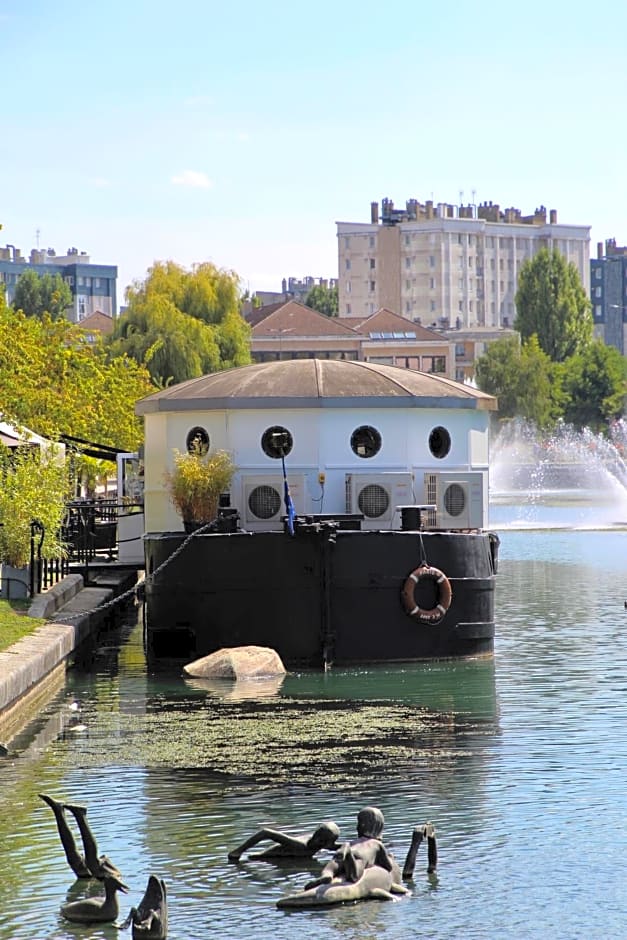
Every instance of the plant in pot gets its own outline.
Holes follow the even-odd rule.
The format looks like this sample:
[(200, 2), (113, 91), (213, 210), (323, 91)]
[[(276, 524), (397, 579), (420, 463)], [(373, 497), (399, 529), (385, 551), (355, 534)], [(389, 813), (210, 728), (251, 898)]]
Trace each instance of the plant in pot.
[(61, 538), (61, 533), (69, 490), (66, 468), (53, 448), (47, 449), (28, 445), (10, 450), (3, 448), (0, 452), (0, 562), (2, 566), (2, 584), (13, 582), (28, 584), (28, 566), (30, 561), (32, 522), (39, 523), (38, 532), (43, 528), (43, 539), (40, 550), (42, 558), (52, 559), (66, 557), (66, 547)]
[(171, 501), (183, 521), (185, 531), (190, 532), (207, 524), (217, 517), (220, 495), (228, 490), (236, 468), (230, 455), (225, 451), (219, 450), (210, 455), (202, 453), (199, 448), (195, 448), (186, 454), (174, 449), (174, 464), (172, 469), (166, 473), (166, 483)]

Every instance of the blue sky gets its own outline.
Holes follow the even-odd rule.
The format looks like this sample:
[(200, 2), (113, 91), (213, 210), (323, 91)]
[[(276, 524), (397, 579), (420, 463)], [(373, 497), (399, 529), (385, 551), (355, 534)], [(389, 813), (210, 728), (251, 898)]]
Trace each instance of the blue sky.
[(314, 4), (212, 0), (110, 0), (106, 3), (31, 0), (0, 0), (0, 76), (2, 83), (0, 134), (0, 244), (13, 243), (27, 253), (37, 243), (63, 253), (73, 245), (97, 262), (119, 265), (119, 301), (128, 282), (145, 275), (151, 262), (170, 258), (186, 266), (207, 260), (236, 271), (249, 289), (279, 289), (282, 276), (337, 276), (336, 221), (368, 221), (370, 202), (388, 196), (401, 206), (409, 198), (450, 202), (491, 200), (530, 213), (540, 204), (557, 211), (560, 222), (591, 226), (591, 255), (606, 237), (627, 244), (626, 120), (627, 66), (627, 4), (596, 5), (575, 0), (530, 0), (518, 5), (482, 0), (356, 2), (319, 0)]

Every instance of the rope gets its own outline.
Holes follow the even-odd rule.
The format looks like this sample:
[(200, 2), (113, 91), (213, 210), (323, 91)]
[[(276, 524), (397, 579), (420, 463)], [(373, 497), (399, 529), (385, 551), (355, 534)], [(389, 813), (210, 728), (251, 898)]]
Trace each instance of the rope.
[(132, 588), (108, 601), (89, 610), (80, 613), (68, 615), (63, 615), (63, 620), (69, 622), (96, 613), (101, 613), (111, 608), (137, 594), (143, 589), (146, 584), (152, 583), (153, 579), (171, 563), (184, 550), (191, 540), (201, 534), (214, 523), (210, 522), (200, 528), (189, 534), (177, 549), (169, 556), (153, 571), (151, 575), (140, 578)]

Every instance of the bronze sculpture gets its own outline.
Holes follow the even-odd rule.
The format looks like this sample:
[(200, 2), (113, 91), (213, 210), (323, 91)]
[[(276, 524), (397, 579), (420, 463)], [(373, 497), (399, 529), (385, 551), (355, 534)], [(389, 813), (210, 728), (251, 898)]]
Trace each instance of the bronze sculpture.
[(234, 850), (228, 853), (228, 861), (238, 861), (243, 853), (263, 841), (270, 841), (276, 843), (259, 854), (251, 857), (260, 860), (275, 860), (297, 858), (311, 858), (319, 851), (323, 849), (338, 849), (337, 839), (339, 835), (339, 828), (334, 822), (325, 822), (319, 826), (310, 837), (300, 836), (292, 836), (277, 830), (265, 827), (261, 829)]
[[(87, 810), (83, 807), (71, 804), (64, 804), (45, 794), (39, 794), (40, 798), (53, 810), (58, 830), (68, 863), (74, 872), (77, 878), (83, 879), (92, 878), (103, 880), (108, 876), (113, 875), (120, 880), (121, 874), (106, 855), (98, 855), (97, 843), (86, 819)], [(79, 853), (72, 833), (65, 817), (65, 809), (71, 811), (77, 822), (83, 843), (84, 855)]]

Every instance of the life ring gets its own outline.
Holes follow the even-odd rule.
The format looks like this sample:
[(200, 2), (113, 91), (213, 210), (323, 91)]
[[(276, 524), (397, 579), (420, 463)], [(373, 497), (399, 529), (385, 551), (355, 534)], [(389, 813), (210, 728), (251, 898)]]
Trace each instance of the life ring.
[[(449, 580), (441, 570), (423, 563), (408, 575), (402, 589), (402, 602), (407, 615), (419, 621), (431, 623), (438, 622), (444, 617), (450, 606), (452, 598), (452, 589)], [(415, 600), (415, 586), (424, 579), (430, 579), (435, 583), (437, 591), (436, 604), (432, 609), (425, 609), (418, 606)]]

